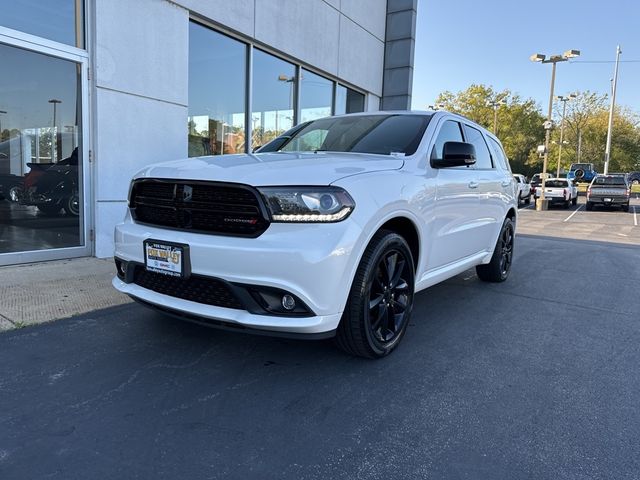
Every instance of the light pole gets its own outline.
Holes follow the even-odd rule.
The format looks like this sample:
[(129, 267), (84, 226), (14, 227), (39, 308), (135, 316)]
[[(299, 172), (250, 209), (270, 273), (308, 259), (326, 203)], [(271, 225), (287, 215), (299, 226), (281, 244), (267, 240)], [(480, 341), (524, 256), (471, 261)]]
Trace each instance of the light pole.
[(566, 111), (566, 103), (571, 100), (578, 96), (575, 94), (570, 94), (567, 96), (558, 96), (555, 98), (563, 103), (560, 134), (559, 149), (558, 158), (557, 173), (556, 177), (559, 178), (560, 176), (560, 172), (562, 153), (563, 139), (564, 127), (564, 123)]
[(529, 59), (534, 62), (552, 63), (552, 72), (547, 120), (544, 125), (546, 131), (545, 135), (544, 154), (543, 168), (541, 186), (541, 194), (536, 204), (536, 210), (546, 210), (547, 206), (544, 195), (548, 161), (548, 152), (550, 136), (550, 132), (553, 127), (552, 118), (552, 114), (556, 68), (557, 62), (563, 62), (580, 55), (580, 50), (569, 50), (561, 55), (552, 55), (548, 58), (543, 54), (533, 54)]
[(493, 107), (494, 113), (494, 124), (493, 131), (495, 135), (497, 135), (498, 117), (498, 108), (502, 105), (506, 105), (506, 99), (502, 98), (504, 99), (491, 101), (489, 105)]
[(609, 165), (611, 149), (613, 119), (615, 104), (617, 86), (617, 82), (619, 62), (620, 54), (623, 52), (618, 44), (616, 52), (616, 60), (614, 72), (614, 76), (612, 86), (612, 98), (610, 108), (608, 123), (608, 127), (606, 145), (605, 153), (604, 174), (608, 174)]
[[(51, 159), (52, 163), (56, 163), (56, 151), (58, 142), (56, 133), (56, 123), (57, 105), (63, 102), (57, 99), (51, 99), (47, 102), (53, 104), (53, 125), (51, 139), (52, 139), (51, 150)], [(56, 135), (55, 140), (55, 144), (56, 148), (54, 148), (54, 135)]]

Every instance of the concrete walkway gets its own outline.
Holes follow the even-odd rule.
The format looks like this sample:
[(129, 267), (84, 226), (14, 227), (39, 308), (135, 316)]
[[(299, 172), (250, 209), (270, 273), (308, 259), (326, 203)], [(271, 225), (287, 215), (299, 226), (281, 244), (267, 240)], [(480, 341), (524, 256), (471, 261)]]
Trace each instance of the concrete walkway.
[(80, 258), (76, 259), (46, 262), (13, 266), (0, 267), (0, 331), (59, 319), (130, 302), (128, 297), (116, 291), (110, 284), (115, 272), (113, 259)]

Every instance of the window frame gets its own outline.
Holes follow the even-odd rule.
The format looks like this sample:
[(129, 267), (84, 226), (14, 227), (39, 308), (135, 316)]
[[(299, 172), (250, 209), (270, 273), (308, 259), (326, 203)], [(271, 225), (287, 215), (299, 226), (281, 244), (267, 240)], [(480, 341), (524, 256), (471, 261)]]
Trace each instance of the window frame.
[(489, 146), (485, 137), (485, 135), (481, 127), (480, 128), (471, 125), (466, 122), (460, 122), (463, 126), (463, 130), (465, 141), (466, 143), (470, 143), (465, 129), (468, 128), (475, 130), (479, 133), (482, 140), (487, 150), (491, 164), (491, 168), (479, 167), (476, 161), (472, 167), (477, 170), (487, 171), (496, 170), (496, 162), (495, 162)]
[[(363, 109), (362, 113), (367, 112), (367, 101), (369, 93), (335, 76), (322, 71), (312, 65), (289, 56), (253, 39), (213, 23), (193, 12), (189, 17), (189, 21), (243, 43), (246, 47), (247, 55), (246, 61), (245, 84), (246, 107), (245, 118), (245, 138), (251, 139), (253, 135), (251, 117), (251, 112), (253, 108), (253, 50), (257, 49), (278, 59), (295, 65), (294, 102), (294, 116), (293, 127), (300, 124), (301, 113), (300, 109), (301, 75), (303, 69), (324, 78), (332, 83), (332, 88), (330, 116), (335, 114), (337, 84), (364, 95)], [(245, 153), (252, 153), (251, 142), (245, 141)]]

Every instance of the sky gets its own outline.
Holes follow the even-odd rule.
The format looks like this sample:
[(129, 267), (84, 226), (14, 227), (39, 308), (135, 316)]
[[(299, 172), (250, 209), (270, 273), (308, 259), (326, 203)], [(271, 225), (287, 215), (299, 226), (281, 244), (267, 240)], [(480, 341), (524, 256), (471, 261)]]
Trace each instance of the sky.
[(625, 105), (640, 114), (640, 0), (538, 0), (529, 2), (514, 0), (418, 0), (412, 108), (423, 110), (433, 103), (440, 92), (447, 90), (454, 92), (466, 89), (472, 83), (489, 85), (498, 90), (509, 89), (525, 98), (533, 98), (545, 112), (548, 102), (552, 65), (531, 62), (529, 58), (533, 53), (560, 54), (570, 49), (581, 50), (581, 56), (569, 62), (557, 63), (555, 95), (588, 90), (600, 93), (609, 93), (617, 45), (622, 47), (616, 104)]

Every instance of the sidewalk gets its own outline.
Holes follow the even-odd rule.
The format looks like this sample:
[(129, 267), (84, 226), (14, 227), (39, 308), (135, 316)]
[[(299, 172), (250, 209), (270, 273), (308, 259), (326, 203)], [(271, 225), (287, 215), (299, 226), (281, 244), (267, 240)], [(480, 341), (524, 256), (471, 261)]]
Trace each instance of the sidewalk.
[(4, 267), (0, 267), (0, 331), (36, 324), (73, 316), (95, 310), (131, 302), (130, 298), (116, 291), (111, 285), (111, 280), (115, 274), (113, 259), (81, 258)]

